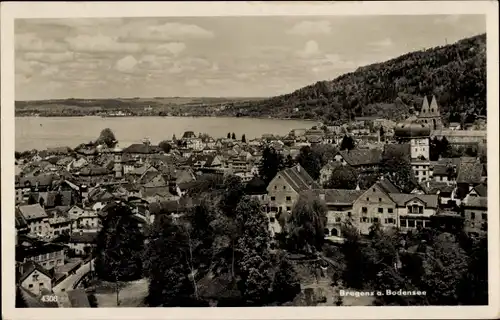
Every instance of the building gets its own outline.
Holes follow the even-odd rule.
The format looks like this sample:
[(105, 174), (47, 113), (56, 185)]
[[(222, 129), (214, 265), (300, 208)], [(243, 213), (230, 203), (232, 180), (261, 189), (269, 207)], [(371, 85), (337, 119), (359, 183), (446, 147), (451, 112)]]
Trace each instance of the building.
[(433, 96), (430, 105), (429, 104), (426, 96), (424, 96), (422, 107), (418, 115), (418, 122), (425, 125), (427, 127), (432, 130), (441, 130), (443, 127), (442, 121), (438, 105), (435, 96)]
[(33, 261), (39, 264), (44, 268), (48, 270), (52, 269), (52, 268), (64, 265), (65, 257), (65, 246), (60, 245), (53, 243), (34, 243), (27, 246), (22, 245), (16, 247), (16, 261), (23, 263), (29, 261)]
[(476, 235), (484, 234), (487, 230), (487, 218), (488, 204), (487, 197), (482, 197), (476, 196), (471, 198), (463, 205), (465, 222), (464, 230), (470, 234)]
[(401, 232), (416, 231), (420, 228), (430, 227), (431, 223), (431, 218), (437, 213), (438, 205), (438, 195), (413, 194), (391, 193), (390, 196), (396, 204), (397, 210), (398, 222), (397, 226), (399, 227)]
[(340, 151), (334, 156), (334, 160), (338, 162), (343, 165), (348, 165), (356, 169), (360, 169), (362, 171), (368, 171), (376, 169), (379, 165), (382, 159), (383, 150), (377, 149), (353, 149), (351, 150), (346, 150)]
[(97, 238), (97, 232), (85, 232), (79, 231), (81, 232), (75, 232), (70, 235), (70, 239), (68, 245), (73, 250), (76, 255), (83, 255), (87, 254), (94, 244)]
[(394, 135), (397, 141), (401, 144), (409, 144), (410, 152), (410, 156), (412, 168), (415, 174), (416, 179), (420, 182), (430, 179), (430, 159), (429, 155), (430, 151), (430, 128), (424, 124), (411, 121), (404, 121), (406, 122), (400, 123), (396, 126)]
[(381, 227), (397, 227), (398, 222), (397, 205), (390, 195), (391, 194), (399, 194), (400, 190), (392, 183), (386, 179), (382, 178), (372, 186), (363, 192), (353, 203), (353, 223), (358, 229), (361, 234), (368, 235), (371, 227), (375, 223), (379, 223)]
[(281, 232), (281, 227), (278, 221), (279, 215), (286, 212), (291, 212), (293, 206), (298, 199), (301, 192), (314, 189), (319, 189), (319, 186), (305, 170), (299, 165), (278, 172), (276, 176), (272, 179), (267, 188), (268, 198), (268, 216), (270, 220), (270, 230), (272, 234)]
[(35, 295), (39, 295), (46, 290), (50, 292), (52, 289), (52, 278), (49, 272), (39, 264), (33, 261), (28, 261), (22, 265), (21, 270), (21, 276), (19, 280), (20, 285), (24, 288)]
[(360, 190), (330, 189), (323, 189), (321, 190), (314, 190), (314, 193), (318, 195), (321, 200), (324, 201), (327, 207), (327, 223), (324, 231), (325, 235), (325, 238), (329, 238), (342, 237), (342, 224), (351, 222), (354, 222), (354, 213), (353, 203), (365, 192)]
[(24, 205), (18, 206), (17, 211), (22, 215), (28, 226), (29, 234), (42, 237), (48, 236), (50, 233), (50, 227), (49, 218), (45, 211), (40, 204), (36, 204), (28, 205)]

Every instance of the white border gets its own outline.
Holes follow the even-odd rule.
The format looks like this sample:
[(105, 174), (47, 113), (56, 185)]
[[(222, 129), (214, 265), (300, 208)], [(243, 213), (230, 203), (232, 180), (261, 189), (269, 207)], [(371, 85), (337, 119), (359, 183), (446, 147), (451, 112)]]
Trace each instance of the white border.
[[(498, 69), (498, 3), (494, 1), (402, 1), (398, 2), (239, 2), (171, 2), (167, 3), (151, 2), (57, 2), (15, 2), (1, 3), (1, 129), (2, 237), (2, 296), (3, 316), (7, 319), (136, 319), (142, 318), (167, 319), (269, 319), (273, 318), (292, 319), (382, 319), (399, 318), (416, 319), (431, 318), (454, 319), (481, 318), (493, 319), (500, 317), (499, 304), (499, 243), (499, 204), (497, 196), (499, 192), (498, 157)], [(490, 305), (482, 307), (277, 307), (248, 308), (244, 310), (237, 308), (175, 308), (166, 310), (162, 308), (106, 308), (88, 309), (83, 312), (76, 312), (69, 309), (14, 309), (14, 219), (14, 160), (13, 153), (15, 148), (14, 135), (14, 43), (13, 18), (49, 18), (191, 16), (238, 16), (285, 15), (308, 16), (335, 15), (383, 15), (464, 14), (487, 14), (488, 125), (489, 221), (489, 293)]]

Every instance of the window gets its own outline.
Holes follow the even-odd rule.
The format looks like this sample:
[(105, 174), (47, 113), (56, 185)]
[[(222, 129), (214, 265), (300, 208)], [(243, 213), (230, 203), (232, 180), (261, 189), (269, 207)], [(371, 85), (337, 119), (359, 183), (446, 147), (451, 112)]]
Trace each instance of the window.
[(275, 197), (273, 196), (271, 196), (271, 201), (275, 201)]
[(408, 220), (408, 227), (414, 228), (415, 226), (415, 221), (413, 220)]
[(378, 223), (379, 221), (379, 219), (377, 218), (373, 218), (373, 223)]
[(274, 186), (274, 189), (277, 190), (277, 186)]
[(383, 199), (379, 198), (379, 202), (383, 201), (381, 200)]
[(288, 211), (291, 211), (291, 207), (287, 206), (289, 207), (286, 207), (287, 212)]
[(352, 215), (351, 211), (350, 213), (349, 211), (347, 215), (349, 216), (347, 217), (349, 217), (353, 216)]
[(374, 188), (371, 190), (374, 192), (376, 192), (376, 189)]
[(383, 208), (378, 208), (378, 212), (380, 213), (383, 213)]
[(283, 190), (286, 190), (286, 186), (283, 186)]
[(366, 201), (369, 201), (369, 197), (368, 198), (367, 196)]
[(33, 284), (29, 284), (29, 286), (28, 286), (30, 289), (33, 288)]
[(407, 227), (407, 220), (405, 219), (401, 219), (400, 222), (400, 226), (403, 227)]
[(270, 220), (271, 223), (274, 223), (275, 222), (275, 218), (273, 217), (271, 217)]
[(336, 220), (336, 222), (341, 222), (341, 218), (339, 217), (337, 217)]
[(484, 213), (482, 215), (482, 220), (485, 221), (487, 220), (487, 215), (488, 214)]
[(388, 213), (393, 213), (393, 208), (388, 208)]
[(33, 281), (38, 281), (39, 275), (33, 275)]
[(395, 222), (393, 218), (388, 218), (387, 221), (387, 223), (392, 224), (396, 223)]
[(423, 221), (419, 220), (416, 221), (416, 226), (419, 227), (423, 227)]
[(362, 207), (362, 211), (363, 213), (367, 213), (367, 207)]
[(286, 199), (286, 201), (291, 201), (291, 196), (287, 196)]
[(44, 283), (42, 282), (40, 282), (39, 285), (40, 287), (44, 287)]
[(471, 212), (471, 219), (474, 220), (475, 220), (475, 212)]

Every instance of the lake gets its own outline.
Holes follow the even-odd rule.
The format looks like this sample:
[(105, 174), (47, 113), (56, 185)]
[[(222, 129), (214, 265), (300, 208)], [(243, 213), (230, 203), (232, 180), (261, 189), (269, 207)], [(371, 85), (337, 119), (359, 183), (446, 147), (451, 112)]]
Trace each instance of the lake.
[(95, 140), (102, 129), (109, 128), (113, 131), (121, 146), (125, 147), (133, 143), (140, 143), (143, 138), (149, 138), (152, 144), (158, 144), (161, 140), (171, 139), (174, 133), (180, 139), (185, 131), (193, 131), (197, 134), (201, 132), (216, 138), (226, 137), (228, 132), (235, 133), (238, 140), (244, 133), (247, 139), (259, 137), (266, 133), (281, 135), (289, 133), (293, 129), (310, 128), (318, 123), (312, 121), (222, 117), (115, 117), (111, 118), (93, 117), (15, 117), (16, 151), (22, 151), (36, 149), (40, 150), (50, 147), (67, 146), (73, 148), (80, 144)]

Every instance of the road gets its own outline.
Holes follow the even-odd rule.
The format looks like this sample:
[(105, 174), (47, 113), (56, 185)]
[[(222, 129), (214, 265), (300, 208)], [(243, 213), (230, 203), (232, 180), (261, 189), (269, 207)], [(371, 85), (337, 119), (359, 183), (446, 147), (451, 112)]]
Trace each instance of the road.
[(92, 262), (92, 267), (94, 267), (94, 263), (95, 259), (90, 262), (88, 262), (80, 267), (80, 268), (76, 270), (75, 274), (73, 274), (69, 276), (56, 286), (52, 289), (55, 294), (58, 294), (72, 290), (77, 281), (79, 281), (83, 275), (84, 275), (90, 271), (90, 265)]

